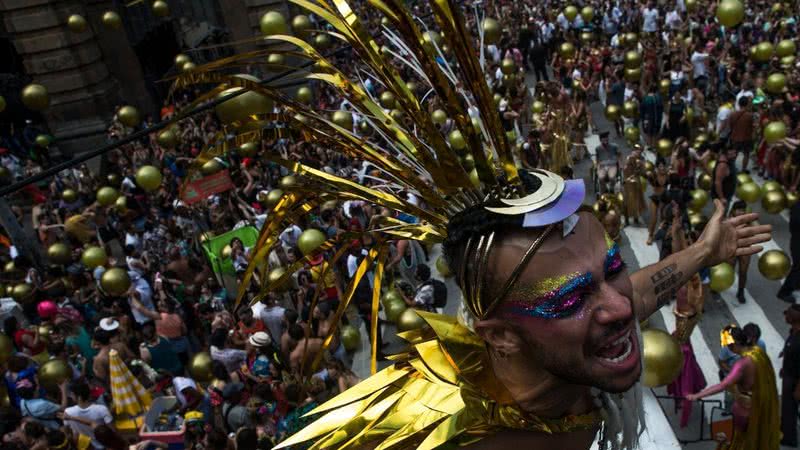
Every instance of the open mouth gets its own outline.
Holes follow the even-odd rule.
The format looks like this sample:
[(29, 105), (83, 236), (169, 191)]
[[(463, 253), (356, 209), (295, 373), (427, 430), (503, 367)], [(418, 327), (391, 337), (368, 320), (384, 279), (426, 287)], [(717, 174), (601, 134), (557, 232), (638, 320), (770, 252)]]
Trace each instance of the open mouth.
[(626, 332), (597, 351), (595, 355), (603, 365), (618, 371), (626, 371), (632, 369), (638, 362), (637, 346), (633, 327)]

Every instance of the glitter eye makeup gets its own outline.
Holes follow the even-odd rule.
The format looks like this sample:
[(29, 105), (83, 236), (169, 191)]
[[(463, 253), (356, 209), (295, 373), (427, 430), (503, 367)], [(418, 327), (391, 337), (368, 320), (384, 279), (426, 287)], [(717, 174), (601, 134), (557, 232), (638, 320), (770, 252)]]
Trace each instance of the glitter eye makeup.
[(619, 247), (615, 242), (610, 247), (607, 252), (605, 261), (604, 266), (604, 270), (606, 277), (612, 276), (622, 271), (626, 266), (621, 256)]
[(593, 279), (591, 273), (577, 273), (542, 280), (531, 287), (517, 289), (513, 291), (511, 297), (518, 299), (505, 302), (503, 307), (508, 313), (530, 317), (543, 318), (564, 318), (570, 316), (580, 309), (593, 284)]

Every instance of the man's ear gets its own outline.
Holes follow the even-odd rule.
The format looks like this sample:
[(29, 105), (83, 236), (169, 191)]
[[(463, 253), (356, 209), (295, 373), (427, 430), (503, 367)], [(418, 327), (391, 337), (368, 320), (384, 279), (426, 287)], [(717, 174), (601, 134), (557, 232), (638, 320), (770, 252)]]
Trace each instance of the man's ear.
[(505, 321), (498, 319), (488, 319), (476, 322), (474, 326), (476, 332), (496, 353), (507, 355), (513, 355), (521, 352), (525, 344), (524, 340), (517, 330), (511, 326)]

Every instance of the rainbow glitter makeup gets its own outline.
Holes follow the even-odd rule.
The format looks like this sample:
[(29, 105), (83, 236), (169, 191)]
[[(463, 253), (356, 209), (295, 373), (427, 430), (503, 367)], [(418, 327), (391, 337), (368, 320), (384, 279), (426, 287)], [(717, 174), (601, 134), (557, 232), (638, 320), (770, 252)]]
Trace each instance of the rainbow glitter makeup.
[(591, 273), (582, 273), (576, 272), (571, 274), (542, 280), (531, 287), (522, 287), (511, 292), (511, 300), (504, 303), (503, 308), (506, 312), (517, 315), (540, 318), (564, 318), (573, 314), (582, 306), (586, 295), (593, 285), (593, 278)]
[(625, 265), (621, 257), (620, 250), (617, 244), (615, 243), (608, 249), (604, 265), (604, 271), (607, 276), (613, 275), (619, 272), (624, 269)]

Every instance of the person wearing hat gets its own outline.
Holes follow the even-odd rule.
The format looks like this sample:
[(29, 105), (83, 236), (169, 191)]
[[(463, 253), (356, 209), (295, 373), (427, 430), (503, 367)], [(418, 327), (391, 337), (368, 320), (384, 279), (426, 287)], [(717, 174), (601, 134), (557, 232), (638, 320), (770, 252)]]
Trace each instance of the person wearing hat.
[(270, 364), (272, 360), (277, 361), (279, 357), (277, 350), (269, 334), (263, 331), (260, 331), (255, 333), (248, 338), (249, 347), (252, 351), (248, 356), (248, 364), (249, 374), (256, 378), (258, 382), (260, 377), (268, 377), (270, 374)]
[(244, 384), (237, 382), (227, 384), (223, 390), (222, 394), (224, 401), (222, 408), (223, 419), (228, 432), (234, 432), (242, 427), (248, 427), (252, 426), (252, 422), (250, 413), (246, 407), (241, 404), (242, 400), (242, 393), (244, 390)]

